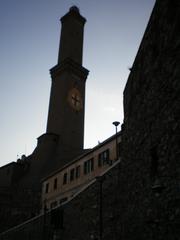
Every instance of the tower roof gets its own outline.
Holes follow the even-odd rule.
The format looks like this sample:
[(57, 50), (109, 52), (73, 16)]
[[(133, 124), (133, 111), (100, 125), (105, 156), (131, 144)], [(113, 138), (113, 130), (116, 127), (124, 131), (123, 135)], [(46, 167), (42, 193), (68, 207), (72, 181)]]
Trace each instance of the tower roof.
[(69, 11), (74, 11), (78, 13), (80, 13), (80, 11), (78, 7), (74, 5), (71, 7), (70, 7)]
[(74, 5), (69, 8), (69, 12), (62, 17), (61, 20), (62, 23), (66, 20), (72, 17), (77, 19), (77, 20), (83, 24), (87, 21), (86, 20), (80, 13), (80, 11), (78, 7)]

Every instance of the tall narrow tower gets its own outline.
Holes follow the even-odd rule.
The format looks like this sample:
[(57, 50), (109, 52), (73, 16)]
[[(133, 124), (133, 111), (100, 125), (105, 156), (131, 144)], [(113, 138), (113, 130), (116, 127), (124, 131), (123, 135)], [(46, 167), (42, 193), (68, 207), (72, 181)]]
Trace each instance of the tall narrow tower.
[(57, 65), (50, 70), (52, 81), (51, 93), (50, 97), (49, 110), (46, 133), (38, 137), (37, 146), (31, 155), (26, 158), (28, 164), (24, 174), (19, 182), (21, 187), (33, 189), (38, 192), (41, 188), (40, 180), (58, 168), (63, 166), (83, 151), (84, 129), (84, 117), (85, 95), (85, 84), (88, 73), (88, 70), (82, 67), (83, 35), (84, 26), (86, 19), (80, 15), (78, 7), (71, 7), (68, 13), (61, 18), (62, 25), (58, 61)]
[(66, 15), (61, 18), (62, 25), (58, 59), (57, 65), (50, 70), (52, 81), (47, 127), (47, 134), (55, 134), (59, 136), (58, 148), (61, 148), (60, 155), (67, 153), (70, 156), (83, 150), (84, 134), (84, 118), (85, 96), (85, 86), (88, 70), (82, 66), (83, 44), (83, 40), (84, 26), (86, 19), (80, 15), (79, 9), (75, 6), (72, 6)]

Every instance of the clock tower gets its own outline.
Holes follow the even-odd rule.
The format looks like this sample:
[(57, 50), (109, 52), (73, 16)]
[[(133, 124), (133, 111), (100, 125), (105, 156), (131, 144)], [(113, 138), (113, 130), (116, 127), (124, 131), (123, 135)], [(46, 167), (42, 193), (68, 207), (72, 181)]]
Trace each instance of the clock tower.
[(84, 121), (85, 99), (85, 85), (87, 76), (89, 71), (82, 66), (83, 44), (83, 38), (84, 26), (86, 19), (80, 15), (79, 9), (75, 6), (72, 6), (66, 15), (61, 18), (62, 25), (58, 59), (57, 65), (50, 70), (52, 81), (47, 127), (46, 133), (58, 136), (58, 147), (57, 154), (64, 159), (82, 152), (84, 139)]

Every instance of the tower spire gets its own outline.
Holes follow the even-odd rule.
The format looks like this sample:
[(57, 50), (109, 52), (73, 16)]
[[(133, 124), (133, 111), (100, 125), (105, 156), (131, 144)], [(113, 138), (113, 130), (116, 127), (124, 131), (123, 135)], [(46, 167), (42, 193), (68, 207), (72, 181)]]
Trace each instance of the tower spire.
[(75, 62), (81, 65), (82, 63), (83, 42), (84, 25), (86, 21), (86, 19), (80, 15), (79, 7), (73, 6), (69, 8), (69, 12), (60, 19), (62, 24), (61, 33), (60, 43), (59, 47), (58, 64), (60, 64), (64, 59), (69, 58)]

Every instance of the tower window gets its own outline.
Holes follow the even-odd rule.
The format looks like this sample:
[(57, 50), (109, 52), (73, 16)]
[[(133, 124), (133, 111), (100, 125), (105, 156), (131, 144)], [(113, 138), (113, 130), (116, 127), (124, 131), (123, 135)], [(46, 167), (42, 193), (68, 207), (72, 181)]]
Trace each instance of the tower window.
[(58, 189), (57, 188), (57, 178), (55, 178), (54, 181), (54, 190)]
[(106, 150), (102, 152), (98, 155), (98, 166), (100, 167), (106, 165), (109, 159), (109, 149)]
[(46, 183), (45, 188), (45, 193), (48, 193), (49, 191), (49, 183)]
[(63, 185), (67, 184), (67, 173), (64, 173), (63, 178)]

